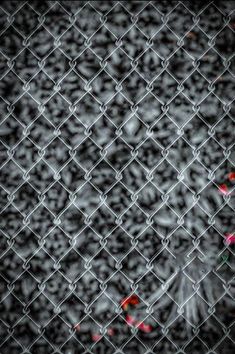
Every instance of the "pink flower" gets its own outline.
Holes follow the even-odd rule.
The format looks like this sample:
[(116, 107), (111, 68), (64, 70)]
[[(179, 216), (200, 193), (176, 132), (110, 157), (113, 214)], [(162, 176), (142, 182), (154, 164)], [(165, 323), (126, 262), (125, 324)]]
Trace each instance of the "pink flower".
[(128, 315), (126, 316), (126, 320), (129, 326), (130, 325), (134, 325), (136, 321), (137, 320), (133, 319), (135, 318), (130, 315)]
[(235, 234), (227, 234), (226, 237), (226, 242), (228, 245), (235, 244)]
[(114, 335), (114, 331), (113, 328), (108, 328), (107, 332), (109, 336), (113, 336)]
[(99, 341), (101, 339), (101, 335), (97, 333), (93, 333), (95, 334), (92, 334), (92, 340), (95, 342)]
[(233, 29), (235, 29), (235, 22), (234, 22), (230, 24)]
[(229, 194), (229, 192), (228, 188), (226, 184), (223, 184), (219, 186), (219, 190), (222, 194), (227, 195)]
[(137, 327), (142, 331), (146, 333), (150, 333), (152, 330), (152, 326), (150, 325), (148, 325), (142, 322), (141, 322), (137, 324)]
[(80, 331), (81, 327), (80, 329), (80, 324), (76, 324), (75, 326), (74, 324), (74, 329), (77, 329), (75, 330)]

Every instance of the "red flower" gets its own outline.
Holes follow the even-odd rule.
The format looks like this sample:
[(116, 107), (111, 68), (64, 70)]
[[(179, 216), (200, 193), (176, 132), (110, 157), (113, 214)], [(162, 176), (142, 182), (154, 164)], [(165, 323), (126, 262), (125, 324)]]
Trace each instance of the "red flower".
[(235, 172), (231, 172), (228, 174), (228, 178), (230, 181), (234, 181), (235, 179)]
[(222, 194), (227, 195), (229, 194), (229, 192), (228, 188), (226, 184), (223, 184), (219, 186), (219, 190)]
[(133, 295), (129, 297), (123, 299), (122, 304), (122, 308), (125, 310), (127, 310), (129, 304), (134, 306), (135, 305), (139, 304), (139, 300), (137, 296), (135, 295)]

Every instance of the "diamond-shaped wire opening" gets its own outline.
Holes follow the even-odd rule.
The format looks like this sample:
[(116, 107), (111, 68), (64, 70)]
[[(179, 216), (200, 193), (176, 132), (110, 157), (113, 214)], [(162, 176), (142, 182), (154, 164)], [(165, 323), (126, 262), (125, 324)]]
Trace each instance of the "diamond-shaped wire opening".
[[(234, 30), (228, 27), (226, 27), (221, 31), (219, 33), (215, 39), (215, 45), (214, 47), (222, 57), (227, 59), (230, 58), (233, 53), (232, 47), (233, 49), (234, 47)], [(223, 39), (226, 38), (226, 41)]]
[[(145, 228), (147, 226), (146, 222), (147, 218), (146, 214), (138, 207), (134, 204), (122, 215), (122, 226), (126, 232), (127, 231), (131, 236), (136, 236), (142, 232)], [(138, 227), (135, 226), (139, 225), (138, 226)]]
[(53, 259), (58, 262), (59, 259), (61, 259), (65, 252), (71, 247), (70, 240), (68, 236), (61, 228), (57, 227), (55, 227), (49, 232), (44, 241), (45, 241), (44, 246), (50, 253), (51, 254)]
[(132, 71), (128, 77), (122, 82), (123, 92), (124, 95), (126, 99), (135, 104), (137, 104), (137, 102), (143, 98), (146, 93), (146, 87), (147, 83), (146, 82), (137, 72), (138, 71)]
[(92, 89), (92, 93), (97, 100), (102, 104), (106, 104), (115, 94), (116, 90), (116, 86), (114, 78), (106, 71), (102, 70), (92, 81), (91, 85)]
[(117, 227), (115, 214), (105, 205), (101, 205), (100, 208), (93, 213), (91, 218), (92, 224), (92, 229), (94, 229), (99, 234), (104, 237), (106, 233), (107, 234)]
[(234, 93), (235, 87), (235, 81), (234, 76), (229, 73), (229, 71), (226, 71), (219, 77), (215, 83), (215, 93), (220, 100), (222, 100), (222, 102), (227, 104), (228, 103), (233, 102), (234, 98), (233, 91)]
[(91, 174), (92, 179), (91, 182), (94, 186), (94, 187), (99, 189), (97, 190), (102, 193), (107, 193), (110, 188), (115, 184), (117, 183), (115, 170), (114, 169), (109, 163), (104, 160), (101, 160), (92, 171)]
[(56, 50), (51, 51), (49, 55), (46, 57), (46, 61), (43, 65), (43, 69), (54, 82), (58, 82), (65, 74), (65, 73), (69, 71), (71, 66), (70, 63), (69, 58), (65, 55), (63, 53), (59, 48), (54, 49)]
[(155, 4), (149, 3), (143, 8), (143, 9), (138, 16), (137, 26), (140, 28), (147, 37), (154, 37), (154, 36), (158, 30), (162, 25), (161, 15), (157, 9), (157, 7), (153, 6)]
[(225, 115), (221, 121), (216, 125), (215, 132), (215, 136), (216, 140), (220, 142), (224, 149), (227, 148), (233, 144), (235, 139), (235, 121), (229, 115)]
[(100, 152), (99, 147), (89, 138), (87, 138), (80, 143), (76, 150), (76, 155), (75, 153), (74, 159), (78, 164), (82, 166), (84, 170), (89, 170), (93, 168), (99, 161), (102, 158)]
[(69, 250), (68, 249), (65, 255), (64, 255), (60, 261), (60, 271), (67, 280), (73, 282), (82, 275), (85, 271), (84, 262), (83, 258), (73, 249)]
[(10, 105), (14, 105), (15, 102), (19, 99), (22, 94), (22, 92), (21, 92), (23, 84), (21, 79), (12, 71), (8, 71), (4, 76), (1, 81), (1, 85), (2, 89), (1, 89), (2, 91), (3, 87), (7, 87), (8, 88), (5, 92), (4, 96), (7, 101), (8, 101)]
[(107, 154), (107, 159), (112, 167), (116, 170), (114, 171), (119, 171), (125, 169), (127, 165), (129, 165), (130, 161), (132, 161), (132, 147), (129, 143), (128, 141), (127, 144), (123, 138), (117, 137), (109, 146), (107, 149), (108, 155)]
[(196, 26), (184, 37), (183, 47), (186, 51), (189, 54), (194, 58), (198, 58), (204, 55), (208, 50), (210, 48), (208, 42), (208, 38), (206, 34)]
[(47, 146), (54, 138), (54, 128), (48, 119), (47, 119), (42, 115), (40, 115), (34, 122), (34, 124), (30, 127), (28, 136), (35, 145), (39, 148), (43, 148)]
[(17, 45), (9, 45), (9, 39), (11, 39), (13, 43), (17, 44), (21, 44), (23, 39), (23, 38), (14, 27), (10, 25), (2, 31), (0, 36), (1, 44), (1, 50), (6, 56), (10, 58), (14, 58), (22, 49), (21, 50), (21, 46)]
[(127, 142), (132, 146), (135, 148), (144, 140), (143, 136), (147, 133), (147, 125), (135, 115), (133, 115), (130, 119), (129, 117), (127, 121), (124, 125), (122, 131), (122, 139)]
[(117, 93), (108, 103), (106, 107), (107, 107), (106, 111), (106, 115), (115, 126), (118, 127), (124, 123), (131, 115), (131, 105), (129, 101), (120, 93)]
[(89, 215), (93, 213), (99, 206), (101, 201), (100, 196), (100, 194), (91, 184), (87, 183), (75, 194), (76, 199), (74, 203), (79, 210), (81, 210), (84, 214)]
[(27, 37), (28, 36), (37, 28), (39, 24), (38, 20), (38, 16), (34, 9), (28, 4), (26, 3), (19, 9), (21, 10), (17, 11), (14, 20), (14, 25), (21, 34)]
[(75, 102), (77, 102), (82, 99), (86, 92), (84, 88), (84, 83), (82, 79), (77, 75), (76, 76), (74, 71), (68, 71), (70, 72), (66, 73), (62, 80), (60, 84), (61, 85), (60, 92), (60, 93), (65, 100), (66, 100), (67, 104), (71, 105), (75, 105)]
[(32, 53), (32, 51), (27, 48), (24, 49), (24, 50), (20, 52), (18, 56), (16, 58), (13, 69), (16, 74), (23, 80), (27, 82), (28, 81), (34, 76), (36, 72), (40, 70), (37, 57)]
[(54, 84), (53, 80), (46, 73), (42, 71), (40, 71), (37, 75), (33, 77), (33, 78), (30, 82), (30, 89), (29, 91), (33, 98), (37, 100), (38, 101), (42, 101), (44, 102), (53, 94)]
[(107, 17), (106, 25), (107, 27), (110, 31), (112, 33), (118, 38), (124, 35), (128, 30), (130, 26), (130, 20), (131, 16), (121, 3), (116, 3), (111, 10), (111, 11), (108, 12)]
[(194, 350), (199, 350), (204, 354), (208, 352), (208, 349), (206, 345), (197, 337), (195, 337), (195, 338), (191, 340), (189, 344), (188, 343), (185, 349), (184, 348), (185, 353), (189, 354), (190, 353)]
[(89, 48), (85, 50), (76, 58), (75, 64), (76, 62), (75, 68), (76, 72), (80, 75), (79, 76), (83, 78), (85, 82), (89, 81), (97, 75), (101, 69), (100, 61), (99, 60)]
[(146, 139), (145, 142), (138, 147), (138, 151), (137, 160), (142, 164), (143, 164), (146, 169), (150, 170), (160, 162), (162, 158), (161, 149), (158, 145), (154, 140), (150, 138), (151, 139)]
[(171, 164), (165, 159), (163, 159), (163, 160), (154, 171), (153, 174), (153, 178), (152, 182), (155, 186), (155, 187), (159, 189), (160, 192), (165, 193), (173, 188), (178, 182), (178, 173), (177, 171), (172, 164)]
[(76, 114), (76, 115), (80, 122), (85, 126), (89, 126), (96, 122), (100, 114), (100, 107), (99, 102), (98, 100), (94, 98), (94, 96), (90, 94), (85, 94), (79, 101), (77, 105)]
[[(191, 147), (184, 139), (180, 138), (176, 140), (172, 146), (171, 144), (171, 148), (167, 157), (167, 160), (179, 171), (181, 171), (187, 167), (193, 159), (193, 156)], [(177, 158), (177, 152), (181, 151), (180, 159)]]
[(4, 120), (3, 121), (0, 125), (1, 135), (1, 142), (3, 143), (10, 148), (13, 148), (22, 138), (22, 134), (23, 128), (21, 124), (11, 115), (6, 119)]
[(47, 145), (45, 152), (44, 159), (53, 169), (57, 171), (63, 167), (70, 158), (69, 150), (66, 145), (62, 142), (60, 138), (56, 137), (49, 145)]
[(113, 51), (111, 55), (107, 58), (106, 70), (115, 80), (120, 81), (124, 79), (127, 74), (132, 70), (132, 66), (130, 60), (130, 58), (126, 55), (124, 50), (121, 49), (123, 48), (117, 48), (117, 49)]
[(102, 148), (106, 148), (108, 146), (115, 140), (117, 136), (116, 132), (116, 128), (112, 120), (107, 117), (105, 116), (107, 115), (102, 115), (93, 123), (90, 129), (92, 135), (92, 139), (98, 146)]
[(89, 259), (96, 255), (102, 247), (103, 247), (101, 243), (102, 237), (98, 234), (91, 228), (87, 227), (83, 230), (82, 230), (76, 238), (76, 243), (74, 247), (74, 249), (78, 251), (81, 255), (88, 259)]
[(23, 182), (23, 174), (22, 170), (18, 167), (16, 163), (11, 160), (8, 160), (1, 168), (0, 183), (1, 187), (10, 192), (12, 192), (16, 190)]
[(206, 7), (206, 8), (200, 15), (200, 20), (198, 25), (209, 37), (213, 36), (219, 32), (222, 28), (223, 26), (223, 15), (219, 9), (214, 4), (210, 4), (212, 5)]
[(167, 69), (171, 74), (177, 81), (181, 82), (187, 79), (188, 76), (190, 76), (194, 69), (192, 61), (192, 57), (189, 56), (186, 50), (185, 51), (183, 47), (181, 47), (170, 57), (168, 67)]
[(66, 119), (62, 125), (61, 124), (59, 129), (60, 133), (60, 137), (66, 144), (69, 148), (75, 148), (75, 147), (80, 145), (80, 144), (85, 138), (86, 137), (84, 133), (85, 129), (85, 128), (78, 118), (77, 119), (76, 115), (72, 114)]
[[(133, 250), (127, 254), (121, 263), (122, 265), (122, 271), (126, 276), (129, 279), (135, 282), (139, 280), (146, 272), (146, 262), (145, 260), (140, 253), (135, 250)], [(137, 269), (136, 266), (136, 259), (138, 263)]]
[(95, 55), (97, 55), (100, 60), (104, 60), (113, 52), (116, 47), (116, 38), (114, 34), (105, 26), (102, 26), (96, 31), (92, 37), (91, 42), (91, 47), (94, 51)]
[[(121, 183), (119, 182), (112, 187), (107, 194), (107, 203), (114, 212), (118, 215), (122, 214), (125, 210), (127, 210), (131, 202), (131, 194), (129, 190)], [(119, 197), (121, 197), (122, 203), (118, 202)]]
[(69, 162), (68, 162), (61, 172), (61, 182), (62, 184), (68, 191), (73, 192), (79, 188), (84, 184), (84, 178), (85, 172), (83, 168), (73, 159)]
[(111, 299), (104, 294), (100, 294), (100, 296), (97, 296), (96, 300), (92, 303), (91, 308), (92, 313), (96, 316), (98, 324), (104, 326), (105, 326), (109, 324), (112, 320), (116, 314), (115, 313), (116, 306), (115, 305)]
[(163, 59), (165, 59), (169, 57), (177, 48), (177, 36), (171, 31), (170, 31), (164, 26), (161, 30), (156, 33), (156, 35), (152, 38), (153, 48), (159, 56)]
[[(45, 28), (41, 26), (38, 29), (31, 34), (30, 39), (29, 47), (35, 55), (37, 55), (41, 60), (51, 52), (51, 48), (53, 47), (54, 41), (53, 37), (49, 31)], [(42, 46), (41, 44), (41, 40), (43, 44)]]
[[(83, 5), (79, 11), (78, 9), (77, 16), (77, 20), (75, 23), (76, 27), (82, 32), (84, 36), (90, 37), (95, 33), (100, 26), (101, 25), (99, 12), (94, 9), (96, 8), (89, 3), (80, 4)], [(91, 17), (93, 22), (89, 23), (87, 21), (87, 17)]]
[(115, 259), (119, 261), (128, 253), (132, 246), (132, 242), (131, 244), (132, 239), (130, 235), (121, 228), (119, 227), (111, 233), (107, 239), (107, 243), (106, 248)]
[[(197, 147), (204, 143), (205, 140), (209, 138), (208, 131), (208, 127), (206, 123), (205, 124), (201, 118), (197, 115), (192, 115), (192, 118), (190, 118), (185, 115), (186, 118), (188, 122), (184, 128), (184, 136), (187, 141), (191, 146), (196, 147)], [(219, 138), (218, 141), (220, 141)]]
[(62, 212), (59, 218), (61, 223), (61, 227), (66, 234), (72, 238), (76, 236), (84, 227), (83, 223), (85, 218), (81, 211), (72, 204), (70, 206), (66, 208), (66, 210)]
[[(23, 267), (23, 262), (21, 258), (11, 249), (8, 249), (1, 257), (0, 269), (1, 271), (1, 279), (4, 278), (8, 282), (9, 286), (8, 290), (11, 290), (12, 284), (21, 274), (23, 272), (22, 265)], [(2, 302), (5, 301), (9, 303), (9, 298), (7, 301), (7, 297), (3, 297)], [(10, 295), (6, 295), (11, 297), (13, 297), (12, 296), (11, 292)], [(13, 315), (14, 317), (14, 312)]]
[[(130, 58), (134, 60), (138, 58), (142, 52), (143, 53), (146, 49), (145, 45), (147, 38), (138, 28), (137, 26), (132, 26), (121, 40), (123, 50), (130, 56)], [(135, 41), (135, 46), (129, 46), (129, 43), (133, 41), (134, 39)]]
[[(68, 281), (66, 279), (63, 275), (62, 272), (56, 271), (58, 272), (53, 273), (51, 277), (45, 282), (45, 286), (44, 293), (55, 305), (58, 305), (61, 301), (67, 297), (70, 292), (69, 285)], [(57, 284), (59, 284), (60, 288), (60, 291), (58, 295), (57, 291)]]
[[(59, 2), (53, 4), (52, 5), (46, 13), (44, 24), (45, 28), (55, 37), (59, 36), (62, 34), (69, 28), (70, 24), (68, 13), (64, 9)], [(60, 21), (60, 25), (59, 28), (55, 26), (54, 25), (50, 20), (51, 15), (53, 17), (55, 21)]]
[(152, 214), (159, 208), (162, 203), (161, 192), (157, 189), (153, 183), (149, 182), (138, 192), (138, 199), (137, 203), (141, 210), (142, 210), (147, 214), (151, 215)]
[[(123, 175), (122, 182), (125, 186), (132, 194), (135, 192), (144, 185), (147, 181), (146, 175), (146, 171), (142, 165), (138, 162), (134, 160), (129, 163), (128, 162), (128, 166), (124, 168), (122, 175)], [(139, 177), (141, 178), (136, 178)]]
[(112, 277), (116, 270), (116, 266), (115, 268), (116, 263), (114, 259), (110, 257), (109, 253), (104, 249), (102, 249), (92, 260), (92, 264), (91, 271), (93, 275), (97, 278), (100, 283), (106, 282)]
[[(207, 140), (206, 144), (203, 145), (200, 149), (200, 154), (199, 159), (202, 164), (203, 165), (209, 169), (210, 169), (214, 170), (223, 160), (224, 158), (222, 154), (222, 148), (216, 140), (212, 138), (211, 138)], [(212, 155), (210, 161), (206, 155), (206, 150), (208, 154), (208, 149), (209, 147), (215, 151), (217, 152), (213, 154), (213, 158)]]
[[(185, 35), (185, 33), (189, 31), (193, 25), (193, 14), (182, 2), (177, 4), (171, 13), (170, 13), (168, 22), (167, 23), (168, 28), (179, 37), (181, 37)], [(179, 22), (180, 18), (179, 15), (181, 15), (184, 19), (183, 23), (179, 27)]]
[(27, 215), (28, 214), (38, 205), (40, 201), (36, 192), (34, 188), (27, 183), (24, 183), (14, 194), (14, 204), (17, 208), (23, 215)]
[[(54, 215), (58, 215), (68, 206), (69, 202), (69, 194), (67, 190), (63, 187), (61, 183), (57, 182), (44, 194), (45, 197), (44, 204)], [(61, 200), (60, 201), (55, 197), (59, 194), (61, 196)]]
[(205, 77), (211, 81), (213, 81), (217, 79), (220, 80), (222, 75), (225, 70), (225, 66), (221, 57), (216, 51), (211, 48), (206, 53), (200, 60), (200, 64), (199, 69), (200, 73)]
[(60, 44), (59, 48), (61, 49), (63, 53), (71, 59), (76, 61), (76, 59), (79, 55), (85, 48), (84, 44), (85, 40), (85, 38), (83, 34), (81, 34), (75, 26), (70, 26), (60, 38)]

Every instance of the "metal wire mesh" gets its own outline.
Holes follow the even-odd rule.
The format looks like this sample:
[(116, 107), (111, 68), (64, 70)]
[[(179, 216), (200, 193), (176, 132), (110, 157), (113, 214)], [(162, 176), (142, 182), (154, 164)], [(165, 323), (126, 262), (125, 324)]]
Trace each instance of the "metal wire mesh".
[(227, 175), (235, 169), (235, 112), (234, 108), (235, 70), (234, 44), (235, 16), (233, 1), (210, 2), (154, 1), (6, 1), (0, 5), (0, 149), (1, 238), (0, 255), (0, 354), (93, 353), (187, 353), (228, 354), (233, 352), (235, 335), (234, 300), (234, 245), (226, 242), (226, 234), (234, 234), (234, 178)]

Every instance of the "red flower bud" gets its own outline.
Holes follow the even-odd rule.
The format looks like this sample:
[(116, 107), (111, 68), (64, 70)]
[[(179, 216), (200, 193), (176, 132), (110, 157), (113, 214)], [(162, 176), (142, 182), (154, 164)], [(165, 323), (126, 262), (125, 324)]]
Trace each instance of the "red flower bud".
[(228, 174), (228, 178), (230, 181), (234, 181), (235, 179), (235, 172), (231, 172)]

